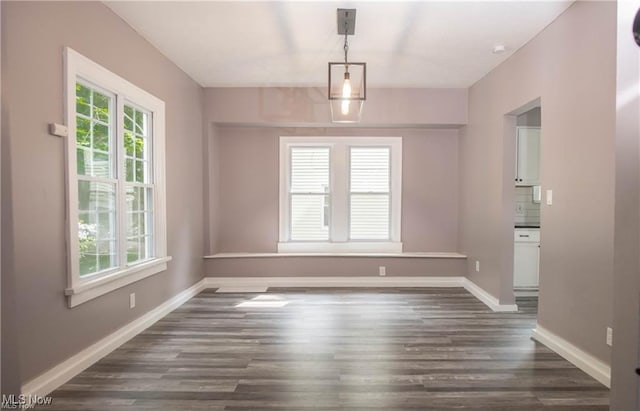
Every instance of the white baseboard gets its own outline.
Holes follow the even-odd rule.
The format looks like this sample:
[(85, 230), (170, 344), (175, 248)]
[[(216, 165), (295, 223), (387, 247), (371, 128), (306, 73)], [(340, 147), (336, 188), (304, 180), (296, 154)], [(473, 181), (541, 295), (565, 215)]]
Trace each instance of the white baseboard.
[(181, 292), (154, 309), (78, 353), (49, 370), (22, 385), (21, 391), (27, 398), (44, 397), (99, 360), (156, 322), (203, 290), (206, 282), (202, 280)]
[(358, 287), (463, 287), (495, 312), (514, 312), (518, 310), (517, 305), (513, 304), (500, 304), (499, 300), (468, 279), (460, 276), (444, 277), (398, 276), (381, 276), (377, 277), (369, 276), (349, 277), (205, 277), (205, 283), (208, 288), (219, 288), (224, 292), (231, 292), (228, 290), (259, 290), (271, 287)]
[(238, 289), (246, 288), (251, 289), (258, 289), (272, 287), (325, 287), (329, 288), (336, 287), (463, 287), (465, 278), (460, 276), (442, 277), (400, 276), (351, 276), (349, 277), (206, 277), (204, 280), (207, 288)]
[(532, 332), (532, 338), (544, 345), (564, 358), (568, 361), (588, 374), (608, 388), (610, 388), (611, 380), (611, 373), (610, 366), (562, 338), (537, 324), (536, 327)]
[(500, 304), (499, 300), (495, 297), (473, 282), (467, 278), (464, 278), (464, 282), (463, 285), (465, 289), (481, 301), (495, 312), (515, 312), (519, 310), (516, 304)]

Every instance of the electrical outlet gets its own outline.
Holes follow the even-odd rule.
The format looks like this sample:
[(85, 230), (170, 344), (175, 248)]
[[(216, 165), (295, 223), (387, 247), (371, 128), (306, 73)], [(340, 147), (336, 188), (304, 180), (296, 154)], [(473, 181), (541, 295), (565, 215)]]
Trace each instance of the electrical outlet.
[(516, 203), (516, 215), (524, 215), (524, 205), (521, 203)]
[(384, 266), (379, 266), (379, 275), (382, 276), (386, 276), (386, 267)]
[(613, 338), (612, 329), (611, 327), (607, 327), (606, 332), (606, 343), (608, 346), (612, 346), (612, 340)]
[(130, 306), (131, 309), (135, 308), (136, 304), (136, 298), (135, 293), (131, 293), (130, 296), (129, 300)]
[(548, 205), (552, 205), (553, 203), (553, 201), (552, 190), (546, 190), (546, 204)]
[(480, 272), (480, 264), (478, 260), (476, 260), (475, 265), (475, 270), (476, 272)]

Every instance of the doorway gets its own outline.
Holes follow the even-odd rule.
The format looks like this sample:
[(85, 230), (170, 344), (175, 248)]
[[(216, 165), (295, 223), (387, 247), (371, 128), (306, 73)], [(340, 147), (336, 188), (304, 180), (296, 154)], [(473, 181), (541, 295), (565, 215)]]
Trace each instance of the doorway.
[(511, 113), (515, 118), (514, 127), (509, 131), (513, 146), (514, 176), (512, 180), (513, 188), (513, 195), (511, 204), (513, 216), (512, 236), (513, 258), (512, 286), (516, 303), (520, 311), (525, 311), (535, 315), (538, 310), (538, 295), (540, 282), (541, 210), (541, 147), (542, 125), (542, 109), (539, 99)]

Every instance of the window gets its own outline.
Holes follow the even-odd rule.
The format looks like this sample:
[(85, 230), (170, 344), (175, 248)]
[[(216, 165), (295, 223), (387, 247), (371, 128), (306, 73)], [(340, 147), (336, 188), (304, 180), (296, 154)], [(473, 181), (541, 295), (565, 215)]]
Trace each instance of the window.
[(402, 252), (400, 229), (401, 217), (401, 175), (402, 141), (400, 137), (280, 137), (280, 241), (278, 245), (279, 252)]
[(117, 288), (164, 270), (169, 259), (166, 254), (166, 237), (164, 167), (164, 103), (158, 99), (67, 47), (65, 51), (66, 75), (66, 109), (69, 134), (67, 138), (67, 172), (69, 268), (69, 285), (65, 292), (69, 297), (71, 307)]
[(290, 219), (290, 237), (292, 241), (329, 241), (329, 217), (327, 208), (330, 194), (329, 186), (330, 174), (330, 150), (326, 147), (292, 147), (290, 154), (290, 177), (289, 192), (291, 208)]

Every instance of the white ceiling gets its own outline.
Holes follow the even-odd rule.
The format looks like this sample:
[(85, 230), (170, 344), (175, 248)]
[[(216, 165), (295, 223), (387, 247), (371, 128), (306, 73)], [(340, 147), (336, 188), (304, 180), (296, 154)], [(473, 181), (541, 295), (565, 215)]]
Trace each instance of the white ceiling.
[[(180, 1), (106, 2), (109, 7), (195, 80), (205, 87), (246, 86), (318, 86), (327, 84), (327, 61), (342, 61), (343, 38), (336, 33), (336, 8), (357, 8), (355, 36), (349, 36), (349, 61), (367, 61), (367, 78), (369, 86), (386, 87), (468, 87), (526, 43), (571, 5), (572, 1), (413, 1), (358, 1), (279, 1), (246, 2), (242, 1), (214, 1), (202, 2)], [(493, 45), (504, 44), (508, 52), (498, 55), (492, 53)]]

